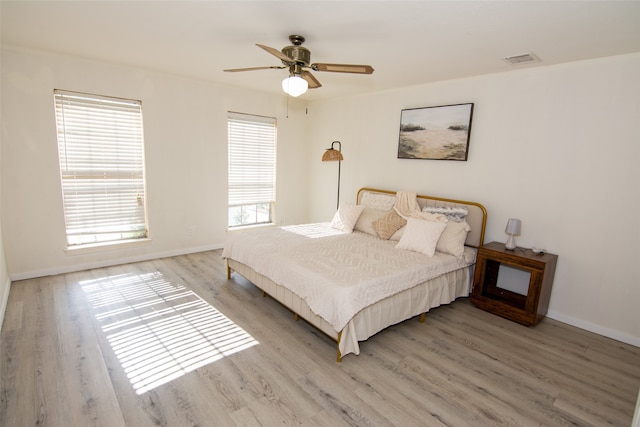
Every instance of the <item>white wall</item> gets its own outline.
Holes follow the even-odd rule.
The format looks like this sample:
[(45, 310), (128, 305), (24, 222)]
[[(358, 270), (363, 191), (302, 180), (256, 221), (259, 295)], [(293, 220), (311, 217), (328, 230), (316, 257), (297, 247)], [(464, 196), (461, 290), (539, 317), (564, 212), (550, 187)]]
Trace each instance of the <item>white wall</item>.
[[(87, 267), (189, 252), (222, 246), (226, 237), (227, 213), (227, 137), (226, 124), (227, 110), (278, 117), (278, 143), (277, 222), (304, 222), (307, 217), (307, 204), (304, 198), (307, 186), (306, 165), (298, 160), (309, 157), (306, 139), (307, 118), (303, 105), (290, 102), (287, 120), (286, 97), (253, 92), (150, 71), (25, 50), (4, 48), (2, 52), (2, 215), (8, 271), (13, 279), (17, 279), (74, 270)], [(144, 121), (148, 211), (151, 242), (145, 245), (71, 254), (66, 251), (53, 102), (54, 88), (142, 100)], [(187, 236), (187, 227), (194, 227), (193, 237)]]
[[(640, 346), (640, 288), (636, 272), (640, 245), (640, 230), (636, 224), (640, 203), (640, 53), (549, 67), (526, 68), (511, 72), (432, 84), (364, 96), (317, 102), (311, 107), (313, 148), (310, 161), (312, 204), (312, 221), (329, 219), (335, 208), (335, 167), (318, 161), (322, 151), (333, 140), (342, 140), (345, 159), (342, 165), (342, 200), (354, 202), (357, 188), (364, 186), (415, 191), (419, 193), (478, 201), (488, 209), (487, 241), (505, 241), (504, 227), (509, 216), (522, 219), (522, 235), (517, 239), (518, 245), (543, 247), (559, 256), (548, 316)], [(396, 159), (400, 109), (462, 103), (475, 102), (468, 162)]]

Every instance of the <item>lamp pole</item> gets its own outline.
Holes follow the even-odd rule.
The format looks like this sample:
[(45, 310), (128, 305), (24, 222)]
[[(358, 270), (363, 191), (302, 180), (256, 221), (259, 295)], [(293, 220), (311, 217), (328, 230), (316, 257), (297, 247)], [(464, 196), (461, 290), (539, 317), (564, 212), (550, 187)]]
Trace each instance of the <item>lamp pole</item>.
[[(337, 198), (337, 208), (335, 209), (339, 209), (340, 188), (341, 165), (341, 161), (339, 158), (338, 163), (338, 177)], [(338, 143), (338, 150), (341, 154), (341, 142), (339, 141), (333, 141), (332, 144), (331, 148), (333, 149), (334, 144)]]

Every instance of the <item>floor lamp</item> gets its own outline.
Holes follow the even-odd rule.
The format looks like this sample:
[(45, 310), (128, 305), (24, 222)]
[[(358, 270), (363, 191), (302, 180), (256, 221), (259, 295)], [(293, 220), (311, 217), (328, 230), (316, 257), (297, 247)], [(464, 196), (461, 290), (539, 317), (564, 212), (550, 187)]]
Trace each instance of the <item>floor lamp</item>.
[[(343, 159), (341, 152), (341, 141), (333, 141), (330, 148), (325, 151), (322, 157), (322, 161), (338, 161), (338, 178), (337, 201), (337, 209), (339, 209), (339, 204), (340, 182), (340, 166)], [(338, 150), (334, 149), (334, 144), (338, 144)]]

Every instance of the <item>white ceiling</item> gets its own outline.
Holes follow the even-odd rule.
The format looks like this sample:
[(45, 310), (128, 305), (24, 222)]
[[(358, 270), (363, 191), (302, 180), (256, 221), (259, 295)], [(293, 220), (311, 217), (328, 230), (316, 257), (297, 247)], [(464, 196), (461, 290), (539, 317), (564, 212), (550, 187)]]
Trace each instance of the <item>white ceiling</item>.
[[(289, 44), (288, 34), (300, 34), (307, 38), (304, 46), (311, 50), (313, 62), (369, 64), (376, 68), (373, 75), (313, 72), (324, 87), (309, 91), (305, 98), (317, 99), (382, 90), (437, 81), (628, 53), (640, 52), (640, 1), (319, 1), (152, 1), (9, 1), (1, 0), (2, 44), (45, 50), (162, 71), (211, 81), (280, 93), (280, 82), (287, 74), (287, 70), (267, 70), (225, 74), (224, 68), (281, 65), (280, 60), (254, 45), (259, 43), (280, 49)], [(541, 63), (515, 66), (508, 64), (503, 58), (532, 51), (541, 59)]]

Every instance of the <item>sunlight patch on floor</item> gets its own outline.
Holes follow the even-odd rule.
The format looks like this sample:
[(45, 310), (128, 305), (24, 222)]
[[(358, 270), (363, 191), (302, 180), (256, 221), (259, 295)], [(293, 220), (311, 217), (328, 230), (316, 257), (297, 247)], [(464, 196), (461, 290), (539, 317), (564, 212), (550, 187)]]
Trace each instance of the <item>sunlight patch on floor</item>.
[(81, 282), (82, 288), (92, 307), (93, 312), (137, 394), (141, 394), (158, 386), (164, 384), (198, 368), (250, 347), (259, 343), (253, 337), (189, 289), (165, 279), (160, 272), (140, 274), (126, 273)]

